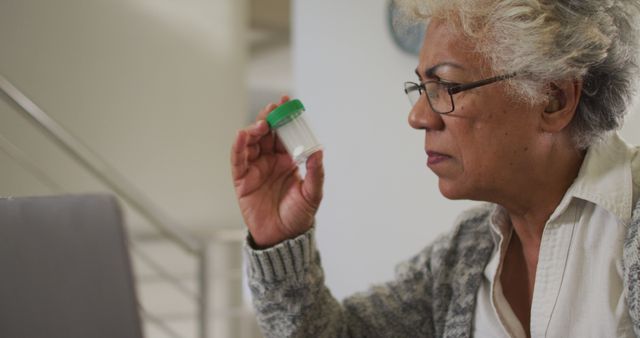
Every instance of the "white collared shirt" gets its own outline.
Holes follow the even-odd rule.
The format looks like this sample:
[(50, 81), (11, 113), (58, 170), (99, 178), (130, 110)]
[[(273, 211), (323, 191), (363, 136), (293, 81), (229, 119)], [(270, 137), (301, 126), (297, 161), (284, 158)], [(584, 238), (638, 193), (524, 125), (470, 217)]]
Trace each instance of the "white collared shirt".
[[(623, 291), (622, 268), (622, 251), (627, 228), (640, 190), (640, 162), (639, 149), (628, 145), (615, 133), (611, 133), (588, 150), (579, 174), (545, 225), (540, 246), (531, 311), (530, 323), (531, 337), (633, 337), (632, 325)], [(473, 337), (526, 337), (525, 331), (503, 295), (500, 278), (502, 264), (512, 231), (508, 216), (502, 207), (497, 206), (492, 215), (492, 232), (496, 245), (491, 259), (484, 271), (484, 277), (478, 292), (473, 331)]]

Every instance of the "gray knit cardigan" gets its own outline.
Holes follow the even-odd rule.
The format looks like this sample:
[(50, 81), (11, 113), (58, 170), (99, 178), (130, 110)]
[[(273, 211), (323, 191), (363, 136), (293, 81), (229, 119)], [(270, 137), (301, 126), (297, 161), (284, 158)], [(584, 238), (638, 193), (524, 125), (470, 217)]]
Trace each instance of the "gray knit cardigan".
[[(494, 244), (489, 227), (489, 217), (492, 207), (485, 205), (464, 213), (451, 233), (440, 238), (413, 258), (397, 267), (395, 280), (349, 297), (340, 303), (333, 297), (325, 285), (319, 252), (315, 249), (314, 230), (265, 250), (254, 250), (248, 242), (244, 249), (249, 263), (249, 282), (259, 323), (266, 337), (369, 337), (471, 337), (473, 318), (477, 292), (481, 282), (483, 271), (491, 256)], [(640, 224), (640, 202), (634, 209), (632, 220), (628, 227), (623, 253), (623, 267), (624, 288), (635, 335), (640, 338), (640, 235), (638, 231)]]

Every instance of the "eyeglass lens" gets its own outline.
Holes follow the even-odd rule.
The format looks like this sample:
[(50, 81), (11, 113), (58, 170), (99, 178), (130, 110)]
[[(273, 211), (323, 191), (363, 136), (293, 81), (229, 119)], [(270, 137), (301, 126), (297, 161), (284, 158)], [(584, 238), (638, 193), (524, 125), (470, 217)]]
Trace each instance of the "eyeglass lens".
[[(453, 111), (452, 99), (447, 90), (447, 87), (443, 84), (436, 82), (426, 82), (424, 85), (427, 94), (427, 98), (432, 109), (439, 113), (447, 113)], [(407, 82), (405, 85), (405, 90), (412, 106), (417, 103), (422, 93), (422, 89), (420, 85), (412, 82)]]

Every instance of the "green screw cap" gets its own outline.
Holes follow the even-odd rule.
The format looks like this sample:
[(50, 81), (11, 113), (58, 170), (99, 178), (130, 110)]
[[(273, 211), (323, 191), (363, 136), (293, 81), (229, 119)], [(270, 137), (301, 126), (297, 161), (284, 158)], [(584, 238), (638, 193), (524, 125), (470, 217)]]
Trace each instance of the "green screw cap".
[(294, 99), (283, 104), (279, 106), (275, 109), (268, 115), (266, 119), (269, 124), (273, 129), (287, 123), (301, 114), (305, 109), (303, 105), (300, 100)]

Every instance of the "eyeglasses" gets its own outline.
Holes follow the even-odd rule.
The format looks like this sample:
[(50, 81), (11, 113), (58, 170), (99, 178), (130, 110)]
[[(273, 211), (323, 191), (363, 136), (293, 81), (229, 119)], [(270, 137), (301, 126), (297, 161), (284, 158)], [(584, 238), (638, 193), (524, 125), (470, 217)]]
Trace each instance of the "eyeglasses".
[(511, 74), (503, 75), (489, 78), (470, 83), (462, 84), (448, 82), (436, 80), (430, 80), (422, 83), (408, 82), (404, 82), (404, 90), (407, 95), (412, 106), (416, 104), (423, 93), (426, 93), (427, 100), (432, 110), (441, 114), (447, 114), (453, 112), (455, 108), (453, 99), (453, 95), (464, 91), (479, 87), (510, 78), (517, 74), (513, 73)]

